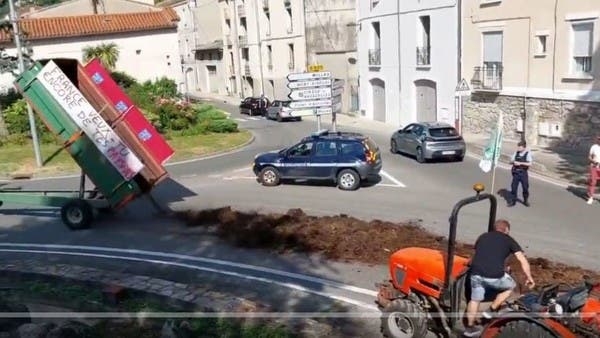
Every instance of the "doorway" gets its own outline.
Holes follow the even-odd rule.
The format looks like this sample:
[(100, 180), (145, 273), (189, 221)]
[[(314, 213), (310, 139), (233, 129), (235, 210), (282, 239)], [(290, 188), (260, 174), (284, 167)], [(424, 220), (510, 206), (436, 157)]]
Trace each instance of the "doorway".
[(437, 121), (437, 95), (436, 82), (429, 80), (415, 80), (416, 94), (417, 122), (432, 122)]
[(372, 89), (373, 111), (373, 119), (377, 121), (385, 122), (386, 118), (386, 104), (385, 83), (383, 80), (377, 78), (370, 80)]

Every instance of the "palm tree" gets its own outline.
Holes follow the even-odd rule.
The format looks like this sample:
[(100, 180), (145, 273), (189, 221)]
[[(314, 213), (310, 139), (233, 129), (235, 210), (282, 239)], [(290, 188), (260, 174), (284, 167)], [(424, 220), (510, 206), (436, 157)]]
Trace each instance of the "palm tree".
[(115, 43), (105, 43), (95, 46), (88, 46), (83, 49), (83, 59), (85, 63), (95, 58), (98, 58), (102, 65), (110, 71), (114, 70), (117, 61), (119, 57), (119, 49)]

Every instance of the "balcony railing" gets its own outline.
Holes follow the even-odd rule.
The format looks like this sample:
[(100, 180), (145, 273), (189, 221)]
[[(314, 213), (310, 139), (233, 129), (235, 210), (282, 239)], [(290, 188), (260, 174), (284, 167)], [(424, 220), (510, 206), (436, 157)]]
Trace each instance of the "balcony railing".
[(238, 13), (238, 16), (241, 17), (245, 17), (246, 15), (245, 9), (244, 5), (238, 5), (237, 9)]
[(247, 63), (244, 67), (244, 70), (245, 76), (251, 76), (250, 66)]
[(247, 36), (243, 35), (240, 35), (239, 38), (239, 44), (242, 45), (247, 45), (248, 43), (248, 41)]
[(377, 65), (377, 66), (381, 65), (381, 50), (379, 49), (370, 49), (369, 52), (369, 65)]
[(502, 90), (502, 76), (503, 68), (501, 64), (495, 64), (491, 65), (487, 65), (482, 67), (475, 67), (473, 77), (471, 81), (474, 90), (479, 90), (498, 91)]
[(421, 66), (426, 65), (430, 65), (430, 46), (425, 46), (427, 47), (417, 47), (416, 50), (416, 59), (417, 65)]

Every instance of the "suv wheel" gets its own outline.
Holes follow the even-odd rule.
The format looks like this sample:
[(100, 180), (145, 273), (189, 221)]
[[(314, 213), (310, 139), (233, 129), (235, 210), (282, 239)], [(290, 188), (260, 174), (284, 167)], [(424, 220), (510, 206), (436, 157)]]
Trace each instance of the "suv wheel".
[(345, 190), (355, 190), (359, 187), (360, 183), (360, 178), (358, 174), (353, 170), (349, 169), (345, 169), (340, 171), (337, 177), (337, 184), (340, 189)]
[(275, 186), (279, 184), (280, 180), (280, 175), (278, 171), (273, 167), (268, 166), (263, 169), (262, 169), (259, 175), (260, 180), (263, 185), (266, 186)]

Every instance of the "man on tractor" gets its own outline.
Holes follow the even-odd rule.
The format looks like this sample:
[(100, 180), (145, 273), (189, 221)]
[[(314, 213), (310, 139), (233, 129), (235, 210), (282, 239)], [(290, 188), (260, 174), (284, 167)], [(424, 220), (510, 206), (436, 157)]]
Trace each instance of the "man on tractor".
[(479, 310), (479, 303), (484, 300), (486, 291), (498, 292), (488, 311), (484, 311), (482, 315), (488, 319), (492, 318), (492, 313), (497, 312), (502, 304), (509, 298), (516, 284), (512, 278), (505, 270), (505, 263), (508, 256), (513, 253), (519, 261), (527, 278), (526, 285), (531, 288), (535, 285), (530, 272), (530, 267), (521, 247), (509, 234), (510, 230), (510, 222), (501, 219), (494, 223), (494, 231), (482, 234), (475, 243), (475, 253), (470, 264), (471, 275), (470, 279), (471, 287), (471, 298), (467, 307), (467, 326), (464, 334), (468, 337), (474, 337), (481, 334), (482, 327), (475, 324), (476, 314)]

